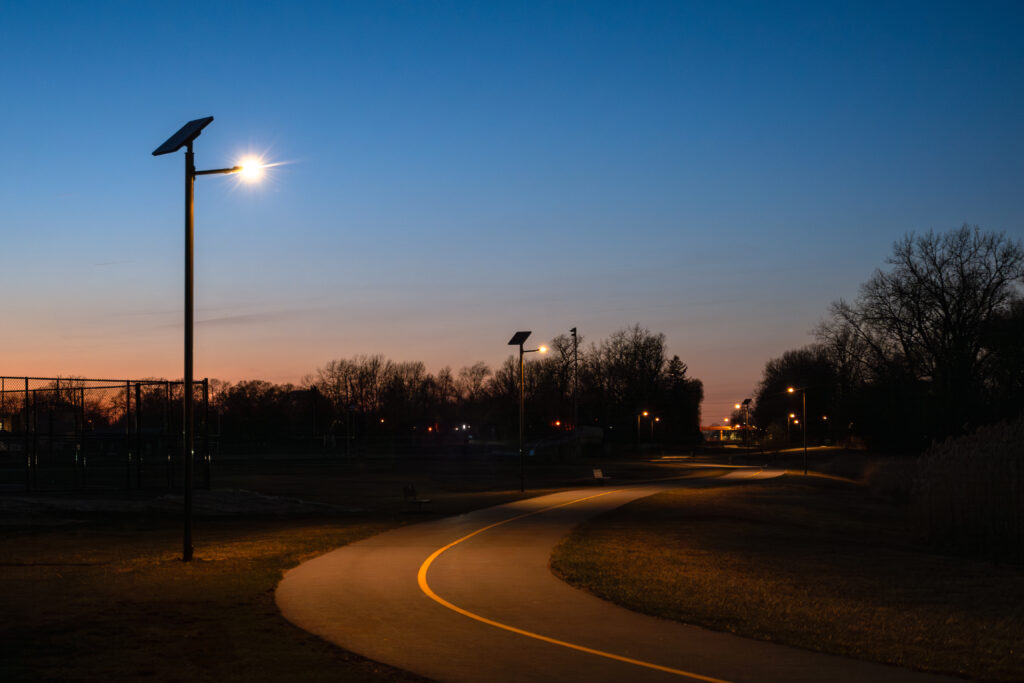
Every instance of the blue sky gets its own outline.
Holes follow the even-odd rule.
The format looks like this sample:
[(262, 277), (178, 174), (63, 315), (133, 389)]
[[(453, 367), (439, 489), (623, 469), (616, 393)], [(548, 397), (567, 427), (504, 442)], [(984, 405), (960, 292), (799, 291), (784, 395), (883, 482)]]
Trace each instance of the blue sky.
[(332, 359), (377, 351), (397, 360), (424, 360), (430, 369), (503, 361), (512, 331), (529, 328), (540, 341), (577, 327), (592, 342), (634, 322), (667, 336), (668, 345), (706, 385), (705, 422), (719, 420), (734, 402), (750, 394), (767, 359), (812, 341), (809, 333), (835, 298), (852, 298), (903, 233), (972, 224), (1024, 238), (1024, 6), (1019, 3), (440, 2), (212, 3), (194, 7), (154, 2), (0, 2), (0, 201), (4, 208), (0, 238), (0, 375), (177, 376), (181, 375), (182, 155), (153, 158), (151, 151), (190, 118), (217, 117), (194, 145), (199, 168), (224, 167), (249, 150), (281, 163), (260, 186), (245, 186), (228, 177), (200, 177), (196, 197), (197, 376), (294, 382)]

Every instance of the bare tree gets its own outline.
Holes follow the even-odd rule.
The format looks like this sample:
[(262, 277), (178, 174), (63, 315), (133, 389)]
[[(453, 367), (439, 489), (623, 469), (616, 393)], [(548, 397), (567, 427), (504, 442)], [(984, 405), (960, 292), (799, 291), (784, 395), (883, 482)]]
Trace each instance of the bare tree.
[(1019, 294), (1024, 277), (1024, 247), (1000, 233), (994, 235), (966, 225), (948, 233), (909, 234), (895, 243), (889, 271), (877, 270), (852, 304), (840, 300), (831, 306), (831, 319), (818, 330), (819, 339), (835, 351), (856, 353), (858, 369), (869, 381), (894, 380), (904, 384), (919, 383), (929, 399), (934, 426), (944, 425), (946, 434), (962, 430), (972, 418), (972, 405), (976, 405), (990, 371), (991, 351), (985, 344), (985, 332)]
[(491, 374), (490, 368), (482, 361), (478, 361), (471, 366), (467, 366), (460, 369), (455, 384), (456, 391), (460, 401), (464, 404), (478, 403), (484, 398), (486, 390), (486, 383)]

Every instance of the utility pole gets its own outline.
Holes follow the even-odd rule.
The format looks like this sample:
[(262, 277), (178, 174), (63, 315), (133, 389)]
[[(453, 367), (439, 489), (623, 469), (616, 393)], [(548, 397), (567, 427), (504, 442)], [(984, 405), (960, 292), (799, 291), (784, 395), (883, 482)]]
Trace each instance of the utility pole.
[(573, 341), (574, 357), (573, 409), (573, 422), (574, 442), (578, 456), (581, 450), (579, 424), (578, 397), (578, 382), (579, 378), (578, 367), (578, 344), (577, 327), (572, 327), (571, 332)]

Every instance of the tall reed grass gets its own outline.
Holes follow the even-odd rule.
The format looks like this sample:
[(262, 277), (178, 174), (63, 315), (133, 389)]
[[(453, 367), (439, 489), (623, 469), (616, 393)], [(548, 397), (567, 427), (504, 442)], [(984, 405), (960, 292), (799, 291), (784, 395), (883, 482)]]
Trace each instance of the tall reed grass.
[(942, 549), (1005, 562), (1024, 564), (1024, 415), (1011, 422), (982, 428), (973, 434), (935, 444), (919, 458), (913, 501), (915, 518), (925, 536)]

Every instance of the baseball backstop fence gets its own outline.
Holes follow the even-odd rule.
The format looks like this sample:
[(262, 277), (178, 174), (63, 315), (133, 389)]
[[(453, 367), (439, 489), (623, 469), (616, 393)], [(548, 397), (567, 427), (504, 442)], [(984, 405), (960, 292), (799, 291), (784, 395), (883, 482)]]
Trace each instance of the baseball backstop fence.
[[(0, 376), (0, 490), (64, 491), (99, 488), (148, 489), (174, 489), (183, 486), (183, 382), (160, 380), (117, 380), (58, 377), (53, 378)], [(197, 485), (209, 487), (211, 458), (217, 442), (210, 434), (209, 382), (205, 379), (194, 382), (195, 434), (193, 454)]]

